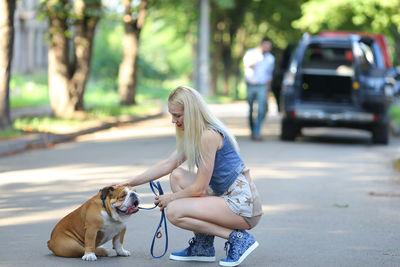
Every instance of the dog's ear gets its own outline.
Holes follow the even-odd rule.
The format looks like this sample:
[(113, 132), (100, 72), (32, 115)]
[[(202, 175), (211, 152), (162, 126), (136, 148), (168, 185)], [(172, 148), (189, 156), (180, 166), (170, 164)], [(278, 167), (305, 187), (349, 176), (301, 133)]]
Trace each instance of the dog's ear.
[(112, 195), (114, 191), (114, 188), (111, 186), (106, 186), (108, 187), (104, 187), (101, 191), (101, 194), (104, 199), (109, 195)]

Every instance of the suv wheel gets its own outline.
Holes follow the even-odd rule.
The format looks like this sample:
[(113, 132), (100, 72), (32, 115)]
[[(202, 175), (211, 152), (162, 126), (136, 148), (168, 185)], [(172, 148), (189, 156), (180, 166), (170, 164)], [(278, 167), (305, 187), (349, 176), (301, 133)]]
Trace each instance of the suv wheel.
[(281, 130), (281, 140), (290, 141), (294, 141), (296, 137), (299, 133), (300, 129), (293, 120), (287, 118), (283, 118), (285, 119), (282, 119)]
[(384, 144), (384, 145), (388, 144), (389, 138), (389, 127), (388, 123), (377, 123), (372, 129), (372, 142), (375, 144)]

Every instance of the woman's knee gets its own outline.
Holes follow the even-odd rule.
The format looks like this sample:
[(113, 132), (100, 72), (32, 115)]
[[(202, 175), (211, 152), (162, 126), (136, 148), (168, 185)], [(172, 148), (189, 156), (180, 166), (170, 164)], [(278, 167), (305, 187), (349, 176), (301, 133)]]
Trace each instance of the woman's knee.
[(173, 192), (175, 192), (181, 189), (182, 189), (182, 185), (181, 187), (183, 176), (183, 170), (180, 168), (176, 168), (175, 171), (174, 169), (170, 175), (170, 185)]
[(166, 209), (165, 214), (168, 220), (169, 221), (174, 224), (179, 220), (180, 216), (180, 212), (179, 205), (177, 205), (177, 201), (173, 201), (169, 203)]
[(182, 190), (188, 186), (192, 183), (194, 178), (192, 174), (186, 170), (182, 168), (175, 168), (170, 175), (170, 185), (173, 192), (176, 192)]
[(178, 182), (182, 180), (184, 175), (185, 170), (181, 168), (177, 168), (173, 170), (170, 175), (170, 181)]

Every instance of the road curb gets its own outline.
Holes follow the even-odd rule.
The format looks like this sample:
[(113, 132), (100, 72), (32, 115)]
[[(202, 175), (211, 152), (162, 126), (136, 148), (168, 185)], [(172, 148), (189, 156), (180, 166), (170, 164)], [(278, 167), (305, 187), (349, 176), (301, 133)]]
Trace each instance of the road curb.
[(63, 134), (47, 133), (37, 133), (25, 135), (21, 137), (9, 140), (0, 141), (0, 158), (9, 156), (26, 151), (26, 150), (51, 147), (55, 145), (60, 143), (72, 141), (76, 138), (83, 135), (93, 133), (102, 130), (108, 129), (122, 124), (129, 123), (134, 123), (150, 119), (161, 117), (164, 113), (162, 111), (152, 115), (144, 116), (129, 117), (121, 119), (115, 119), (114, 121), (110, 122), (99, 121), (99, 124), (96, 126), (92, 126), (80, 129), (74, 132), (70, 133)]

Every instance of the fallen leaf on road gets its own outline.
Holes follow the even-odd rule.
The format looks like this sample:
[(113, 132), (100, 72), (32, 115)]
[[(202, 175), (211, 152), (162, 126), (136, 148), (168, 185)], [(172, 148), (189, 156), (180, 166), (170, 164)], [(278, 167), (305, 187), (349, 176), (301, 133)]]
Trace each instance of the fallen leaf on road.
[(347, 208), (350, 206), (347, 204), (339, 204), (335, 203), (334, 205), (333, 203), (333, 207), (340, 208)]

